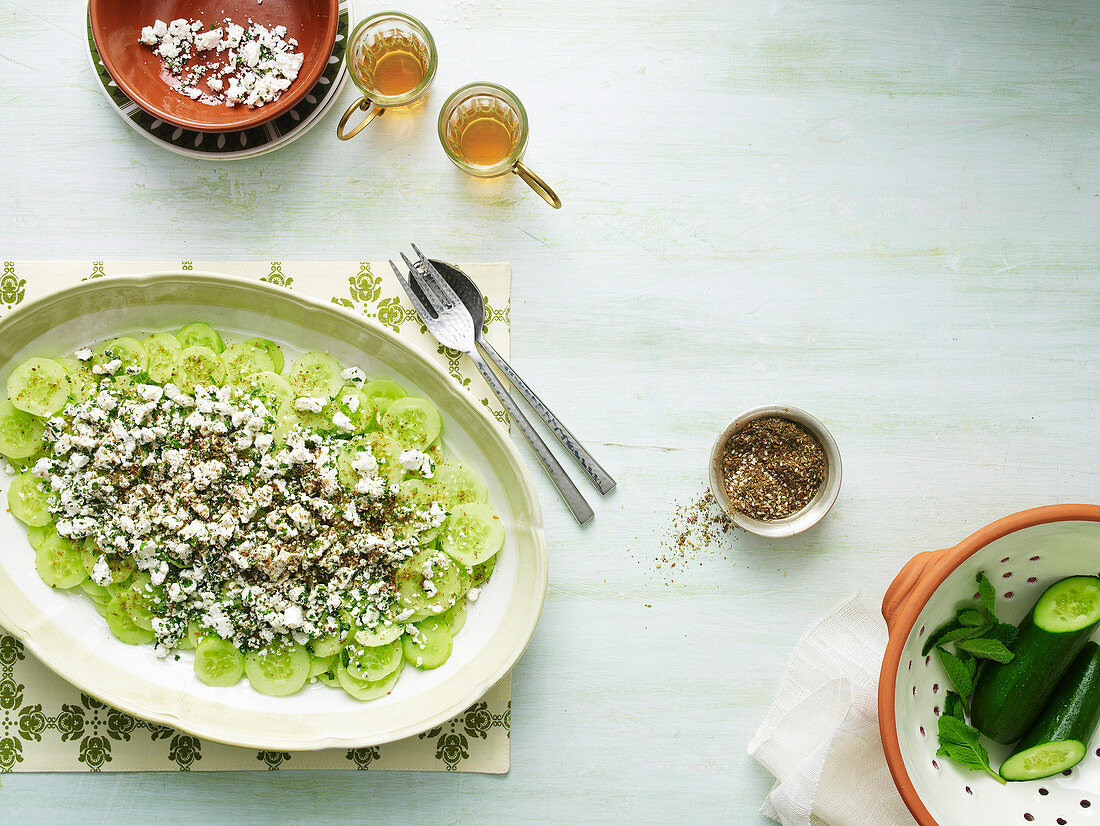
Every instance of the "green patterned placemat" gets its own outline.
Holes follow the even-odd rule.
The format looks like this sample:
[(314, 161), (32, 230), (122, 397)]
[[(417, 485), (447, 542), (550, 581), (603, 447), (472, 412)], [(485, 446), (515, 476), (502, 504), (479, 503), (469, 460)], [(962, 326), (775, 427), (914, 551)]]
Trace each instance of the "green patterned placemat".
[[(373, 747), (290, 753), (243, 749), (205, 741), (169, 727), (144, 721), (100, 703), (59, 678), (34, 658), (16, 638), (0, 633), (0, 772), (71, 771), (189, 771), (319, 769), (403, 770), (505, 773), (509, 766), (510, 708), (510, 674), (468, 710), (444, 724), (413, 738)], [(4, 262), (0, 283), (0, 318), (22, 303), (90, 278), (165, 270), (206, 271), (253, 278), (330, 302), (378, 321), (429, 352), (501, 422), (505, 415), (480, 375), (458, 353), (439, 346), (422, 326), (394, 278), (381, 276), (390, 269), (371, 262), (104, 262)], [(507, 357), (509, 340), (510, 268), (504, 264), (461, 266), (480, 286), (486, 298), (485, 336)]]

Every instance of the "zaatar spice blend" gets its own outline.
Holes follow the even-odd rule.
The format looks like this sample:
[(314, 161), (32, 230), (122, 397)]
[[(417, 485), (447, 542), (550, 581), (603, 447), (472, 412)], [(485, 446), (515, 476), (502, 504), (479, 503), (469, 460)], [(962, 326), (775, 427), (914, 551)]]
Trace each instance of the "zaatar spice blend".
[(824, 450), (815, 436), (799, 423), (777, 416), (769, 416), (753, 420), (730, 436), (718, 461), (727, 494), (734, 509), (747, 516), (763, 521), (772, 521), (793, 515), (809, 503), (825, 481), (828, 465)]

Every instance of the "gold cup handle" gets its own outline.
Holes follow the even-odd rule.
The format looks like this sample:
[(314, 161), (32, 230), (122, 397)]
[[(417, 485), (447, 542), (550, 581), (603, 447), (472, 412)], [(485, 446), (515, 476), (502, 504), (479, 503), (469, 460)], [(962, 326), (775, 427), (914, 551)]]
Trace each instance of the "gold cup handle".
[[(347, 141), (354, 137), (372, 121), (377, 117), (383, 114), (384, 110), (376, 105), (367, 97), (363, 96), (346, 110), (338, 124), (337, 133), (339, 139)], [(349, 132), (344, 131), (348, 121), (356, 110), (370, 111), (367, 116)]]
[(549, 204), (556, 209), (561, 208), (562, 204), (560, 199), (549, 185), (544, 182), (540, 177), (520, 162), (517, 162), (512, 171), (516, 174), (525, 182)]

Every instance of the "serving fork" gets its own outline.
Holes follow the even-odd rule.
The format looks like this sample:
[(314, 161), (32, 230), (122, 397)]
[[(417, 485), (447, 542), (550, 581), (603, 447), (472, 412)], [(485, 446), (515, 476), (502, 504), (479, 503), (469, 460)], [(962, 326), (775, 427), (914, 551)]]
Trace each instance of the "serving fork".
[(396, 276), (427, 329), (443, 345), (468, 355), (528, 442), (569, 508), (579, 523), (585, 523), (593, 518), (594, 512), (554, 455), (477, 349), (472, 316), (451, 287), (415, 245), (412, 245), (421, 265), (418, 269), (403, 252), (401, 256), (409, 270), (410, 276), (416, 279), (423, 295), (423, 302), (394, 262), (390, 262)]

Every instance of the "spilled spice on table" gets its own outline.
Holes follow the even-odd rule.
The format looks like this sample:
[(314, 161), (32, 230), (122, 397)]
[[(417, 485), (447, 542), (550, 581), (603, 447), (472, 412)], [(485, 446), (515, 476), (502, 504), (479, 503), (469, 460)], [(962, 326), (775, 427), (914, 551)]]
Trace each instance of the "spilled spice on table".
[(711, 549), (721, 544), (723, 538), (733, 530), (735, 526), (708, 490), (700, 497), (687, 504), (674, 502), (675, 512), (667, 534), (660, 544), (654, 561), (656, 568), (665, 579), (665, 584), (670, 586), (676, 573), (684, 570), (690, 565), (703, 566), (706, 558), (714, 558)]

